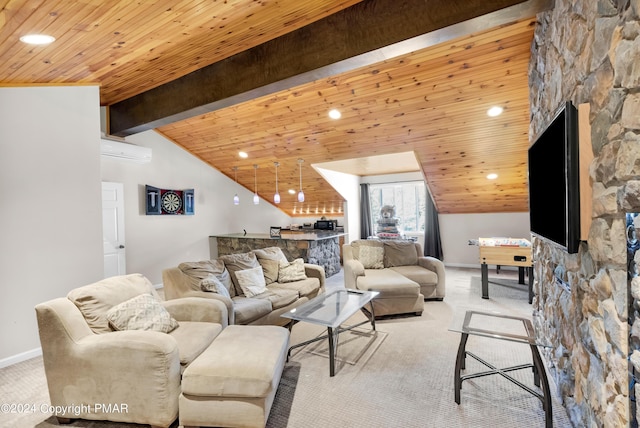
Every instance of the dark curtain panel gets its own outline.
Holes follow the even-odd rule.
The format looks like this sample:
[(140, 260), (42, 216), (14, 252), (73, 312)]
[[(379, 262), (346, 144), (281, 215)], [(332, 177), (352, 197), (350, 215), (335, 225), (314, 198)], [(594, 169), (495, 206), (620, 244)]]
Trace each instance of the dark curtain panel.
[(426, 193), (425, 208), (425, 230), (424, 253), (425, 256), (431, 256), (442, 260), (443, 256), (438, 217), (438, 213), (434, 204), (429, 190), (427, 186), (425, 186)]
[(369, 183), (361, 183), (360, 186), (360, 220), (361, 230), (360, 239), (367, 239), (368, 237), (373, 235), (372, 226), (372, 220), (370, 203), (369, 192)]

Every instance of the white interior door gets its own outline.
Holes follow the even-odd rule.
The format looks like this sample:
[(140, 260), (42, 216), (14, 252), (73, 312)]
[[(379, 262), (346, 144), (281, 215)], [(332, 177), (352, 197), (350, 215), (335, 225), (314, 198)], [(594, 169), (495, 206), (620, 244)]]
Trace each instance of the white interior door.
[(104, 278), (119, 275), (124, 275), (126, 272), (126, 266), (124, 214), (123, 183), (102, 182), (102, 202), (104, 269)]

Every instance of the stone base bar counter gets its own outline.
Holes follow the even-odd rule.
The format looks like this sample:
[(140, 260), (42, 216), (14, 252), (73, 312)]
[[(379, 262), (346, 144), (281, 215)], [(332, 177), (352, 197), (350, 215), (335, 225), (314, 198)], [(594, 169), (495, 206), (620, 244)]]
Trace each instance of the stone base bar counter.
[(211, 257), (216, 258), (223, 255), (242, 253), (255, 249), (270, 247), (280, 247), (289, 261), (300, 257), (307, 263), (315, 264), (324, 267), (326, 278), (339, 272), (341, 268), (341, 258), (340, 253), (341, 245), (344, 239), (345, 233), (325, 231), (295, 232), (283, 232), (280, 238), (274, 238), (266, 233), (240, 233), (210, 236)]

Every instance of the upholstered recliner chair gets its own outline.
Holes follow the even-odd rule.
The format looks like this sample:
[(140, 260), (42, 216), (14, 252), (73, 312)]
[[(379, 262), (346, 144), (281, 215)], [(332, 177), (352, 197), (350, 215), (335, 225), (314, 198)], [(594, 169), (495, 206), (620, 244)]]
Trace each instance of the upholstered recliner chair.
[(39, 304), (35, 307), (46, 375), (51, 403), (60, 422), (68, 422), (72, 419), (104, 420), (168, 427), (177, 419), (182, 371), (211, 344), (214, 339), (227, 325), (228, 316), (226, 306), (219, 301), (192, 297), (162, 302), (149, 281), (142, 275), (135, 274), (109, 278), (71, 291), (68, 296)]

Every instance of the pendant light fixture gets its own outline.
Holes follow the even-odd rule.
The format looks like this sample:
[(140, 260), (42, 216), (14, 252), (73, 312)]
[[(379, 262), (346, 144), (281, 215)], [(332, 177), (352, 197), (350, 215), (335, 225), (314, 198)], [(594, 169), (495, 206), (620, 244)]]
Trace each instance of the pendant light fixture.
[(299, 168), (300, 184), (300, 189), (298, 193), (298, 202), (304, 202), (305, 198), (304, 191), (303, 193), (302, 186), (302, 174), (301, 170), (302, 164), (304, 161), (303, 159), (298, 159)]
[(258, 165), (256, 164), (254, 164), (254, 176), (255, 192), (253, 198), (253, 203), (256, 205), (260, 204), (259, 203), (259, 197), (257, 191), (257, 173)]
[[(239, 205), (239, 198), (237, 194), (237, 192), (234, 196), (233, 201), (234, 205)], [(236, 184), (238, 183), (237, 180), (237, 172), (238, 168), (239, 167), (235, 166), (233, 168), (235, 175), (235, 180)]]
[(276, 190), (274, 196), (274, 202), (275, 204), (279, 204), (280, 202), (280, 196), (278, 190), (278, 172), (279, 162), (274, 162), (276, 173)]

